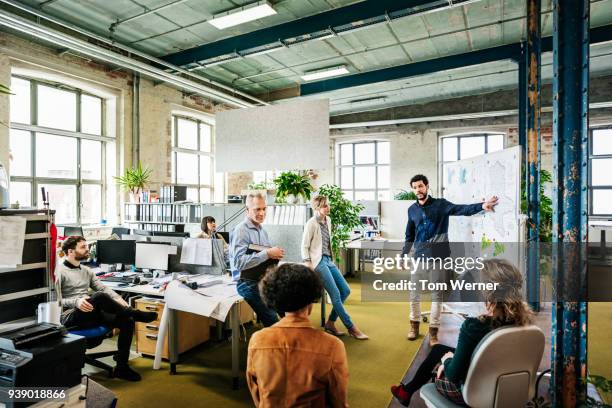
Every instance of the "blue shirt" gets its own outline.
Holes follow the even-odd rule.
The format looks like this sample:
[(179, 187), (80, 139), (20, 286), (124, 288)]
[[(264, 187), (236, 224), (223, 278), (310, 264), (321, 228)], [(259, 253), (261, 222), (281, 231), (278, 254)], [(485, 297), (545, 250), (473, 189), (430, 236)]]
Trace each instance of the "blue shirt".
[(231, 235), (229, 250), (230, 268), (232, 272), (232, 276), (234, 280), (240, 280), (240, 271), (254, 267), (268, 260), (268, 256), (267, 251), (263, 251), (256, 253), (246, 254), (249, 244), (254, 244), (268, 247), (272, 246), (266, 232), (261, 225), (257, 226), (248, 218), (235, 227)]
[(448, 243), (448, 238), (449, 216), (469, 216), (474, 215), (482, 211), (482, 203), (462, 205), (454, 204), (442, 198), (437, 199), (429, 196), (422, 206), (418, 201), (411, 205), (408, 210), (408, 221), (405, 234), (405, 242), (402, 254), (407, 255), (414, 246), (414, 257), (425, 256), (440, 257), (444, 258), (450, 255), (450, 247)]

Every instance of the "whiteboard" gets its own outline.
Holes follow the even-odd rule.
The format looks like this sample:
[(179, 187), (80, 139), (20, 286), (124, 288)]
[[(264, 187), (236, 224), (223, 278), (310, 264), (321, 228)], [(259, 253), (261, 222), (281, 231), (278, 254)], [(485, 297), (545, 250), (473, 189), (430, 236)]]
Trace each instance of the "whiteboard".
[(494, 211), (470, 217), (450, 217), (449, 224), (449, 241), (454, 242), (466, 242), (482, 243), (483, 239), (492, 242), (519, 243), (519, 235), (521, 150), (520, 145), (503, 150), (464, 160), (445, 164), (443, 173), (444, 181), (444, 198), (455, 204), (465, 204), (476, 203), (495, 195), (499, 197), (499, 202)]
[(237, 109), (220, 112), (216, 115), (216, 172), (240, 172), (244, 171), (325, 169), (329, 166), (330, 147), (329, 130), (329, 100), (298, 101), (254, 108)]

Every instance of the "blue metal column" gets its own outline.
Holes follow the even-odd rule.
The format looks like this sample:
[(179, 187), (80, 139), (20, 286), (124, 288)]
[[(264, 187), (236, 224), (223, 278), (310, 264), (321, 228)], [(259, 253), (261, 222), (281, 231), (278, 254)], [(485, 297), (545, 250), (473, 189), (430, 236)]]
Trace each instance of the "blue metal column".
[(552, 311), (551, 390), (553, 407), (574, 407), (586, 400), (587, 353), (586, 253), (583, 249), (587, 241), (588, 108), (589, 59), (589, 0), (553, 0), (554, 27), (553, 32), (553, 163), (554, 167), (553, 178), (554, 193), (553, 198), (553, 242), (556, 247), (553, 262), (553, 284), (555, 295)]
[(540, 208), (540, 144), (541, 84), (541, 0), (527, 0), (527, 74), (527, 112), (526, 116), (527, 126), (527, 182), (526, 186), (528, 225), (528, 273), (527, 280), (528, 300), (531, 306), (535, 311), (539, 311), (540, 307), (539, 299), (540, 285), (539, 260)]

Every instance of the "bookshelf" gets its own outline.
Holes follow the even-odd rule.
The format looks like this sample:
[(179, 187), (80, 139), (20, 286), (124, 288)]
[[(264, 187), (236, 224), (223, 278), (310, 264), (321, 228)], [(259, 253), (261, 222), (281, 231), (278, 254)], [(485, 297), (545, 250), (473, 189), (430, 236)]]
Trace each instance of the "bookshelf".
[[(218, 226), (233, 217), (244, 209), (244, 204), (224, 204), (182, 203), (124, 203), (124, 224), (131, 228), (153, 231), (184, 232), (188, 225), (200, 224), (202, 217), (207, 216), (212, 216), (216, 219)], [(267, 212), (264, 224), (269, 225), (304, 225), (312, 213), (308, 204), (276, 204), (267, 206)], [(229, 231), (245, 217), (239, 215), (223, 229)]]
[(0, 210), (0, 216), (21, 217), (26, 218), (26, 231), (24, 239), (24, 246), (22, 256), (22, 263), (10, 268), (0, 268), (0, 331), (9, 328), (13, 328), (35, 322), (38, 303), (50, 301), (53, 287), (50, 271), (50, 253), (56, 249), (51, 249), (51, 241), (50, 228), (54, 221), (55, 210)]

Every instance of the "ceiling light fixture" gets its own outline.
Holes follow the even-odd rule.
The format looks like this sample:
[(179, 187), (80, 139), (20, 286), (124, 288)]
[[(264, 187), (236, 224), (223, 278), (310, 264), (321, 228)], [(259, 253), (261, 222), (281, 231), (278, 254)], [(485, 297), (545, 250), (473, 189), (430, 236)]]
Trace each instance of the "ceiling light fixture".
[(300, 77), (305, 81), (312, 81), (330, 77), (342, 75), (350, 73), (345, 64), (344, 65), (336, 66), (307, 72)]
[(255, 20), (272, 15), (277, 14), (276, 10), (272, 6), (268, 1), (257, 1), (257, 2), (246, 5), (220, 14), (214, 15), (212, 19), (207, 22), (219, 29), (223, 29)]

